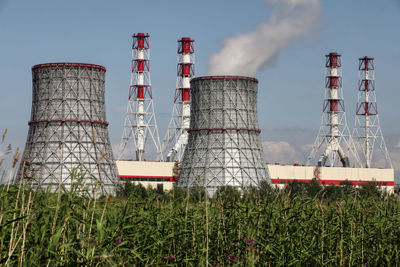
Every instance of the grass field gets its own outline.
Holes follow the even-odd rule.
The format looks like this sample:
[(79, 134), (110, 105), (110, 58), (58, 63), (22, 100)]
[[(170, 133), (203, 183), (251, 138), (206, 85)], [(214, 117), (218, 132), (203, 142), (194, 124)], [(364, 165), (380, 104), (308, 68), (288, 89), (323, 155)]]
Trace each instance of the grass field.
[(138, 186), (128, 185), (121, 188), (117, 197), (104, 197), (93, 199), (81, 196), (75, 192), (63, 193), (32, 192), (28, 186), (1, 186), (0, 191), (0, 264), (8, 266), (133, 266), (175, 265), (204, 266), (273, 266), (306, 265), (345, 266), (398, 265), (400, 261), (400, 203), (397, 197), (381, 194), (377, 188), (371, 185), (356, 189), (349, 185), (338, 187), (320, 187), (317, 183), (305, 184), (291, 184), (282, 192), (275, 192), (265, 184), (257, 188), (251, 188), (241, 194), (234, 188), (224, 187), (212, 198), (207, 198), (202, 189), (197, 189), (188, 194), (179, 189), (164, 193)]

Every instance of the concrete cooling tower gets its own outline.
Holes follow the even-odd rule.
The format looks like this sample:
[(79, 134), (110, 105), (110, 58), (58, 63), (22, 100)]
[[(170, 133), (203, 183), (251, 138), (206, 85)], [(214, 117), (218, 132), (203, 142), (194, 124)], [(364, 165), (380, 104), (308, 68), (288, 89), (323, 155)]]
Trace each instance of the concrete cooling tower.
[(109, 139), (105, 111), (104, 95), (105, 91), (105, 68), (98, 65), (75, 63), (51, 63), (32, 66), (33, 82), (33, 93), (31, 117), (26, 145), (17, 179), (23, 178), (24, 182), (32, 182), (33, 188), (55, 191), (61, 186), (62, 190), (70, 190), (75, 177), (74, 173), (82, 174), (81, 187), (77, 190), (83, 190), (86, 186), (88, 194), (114, 194), (118, 176)]
[(208, 76), (195, 78), (191, 80), (192, 96), (191, 117), (188, 143), (185, 150), (178, 179), (177, 186), (187, 188), (199, 186), (206, 187), (209, 194), (213, 195), (220, 186), (232, 186), (236, 187), (257, 186), (261, 180), (267, 179), (267, 173), (263, 157), (263, 151), (259, 136), (260, 132), (258, 127), (257, 110), (257, 80), (249, 77), (225, 76)]

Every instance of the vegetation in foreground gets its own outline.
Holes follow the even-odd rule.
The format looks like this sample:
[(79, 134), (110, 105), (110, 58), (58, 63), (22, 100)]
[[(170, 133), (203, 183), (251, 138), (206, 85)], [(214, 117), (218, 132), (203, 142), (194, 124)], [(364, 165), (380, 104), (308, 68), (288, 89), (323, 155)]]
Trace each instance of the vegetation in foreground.
[(374, 185), (366, 185), (358, 189), (346, 184), (341, 187), (321, 187), (315, 182), (309, 184), (291, 183), (281, 192), (273, 191), (266, 183), (257, 188), (250, 188), (242, 193), (231, 187), (224, 187), (212, 198), (207, 198), (201, 187), (187, 194), (179, 188), (166, 193), (129, 184), (121, 187), (117, 197), (86, 198), (74, 192), (58, 194), (31, 191), (28, 186), (0, 186), (0, 264), (11, 266), (135, 266), (174, 266), (255, 266), (324, 265), (329, 266), (398, 265), (400, 261), (400, 203), (398, 197), (382, 194)]

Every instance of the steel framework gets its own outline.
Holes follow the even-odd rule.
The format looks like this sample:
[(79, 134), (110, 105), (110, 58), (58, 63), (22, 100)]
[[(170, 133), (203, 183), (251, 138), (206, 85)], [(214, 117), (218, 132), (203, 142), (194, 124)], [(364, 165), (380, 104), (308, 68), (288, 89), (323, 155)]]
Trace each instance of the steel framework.
[(317, 165), (320, 166), (337, 166), (340, 162), (343, 167), (350, 167), (350, 158), (354, 161), (352, 165), (358, 166), (360, 165), (360, 161), (348, 128), (346, 119), (345, 110), (342, 87), (341, 55), (333, 52), (326, 55), (326, 63), (325, 94), (324, 98), (322, 119), (320, 128), (311, 152), (307, 160), (307, 165), (310, 165), (311, 161), (315, 160), (316, 156), (320, 154)]
[(193, 44), (194, 40), (186, 37), (178, 41), (177, 77), (172, 116), (165, 136), (163, 140), (162, 148), (163, 154), (169, 148), (166, 158), (167, 161), (181, 161), (188, 139), (188, 130), (190, 126), (190, 110), (191, 100), (190, 93), (191, 89), (190, 85), (190, 81), (194, 76), (194, 48)]
[(374, 153), (375, 143), (378, 146), (385, 159), (385, 163), (387, 167), (393, 168), (380, 126), (375, 91), (375, 71), (374, 58), (365, 56), (365, 57), (359, 59), (359, 72), (358, 95), (358, 99), (355, 122), (353, 133), (353, 137), (356, 141), (357, 147), (361, 152), (361, 158), (363, 165), (370, 169)]
[(81, 172), (82, 183), (77, 190), (84, 190), (91, 195), (95, 192), (102, 194), (113, 194), (117, 183), (117, 172), (109, 139), (106, 120), (104, 96), (105, 90), (105, 68), (98, 65), (75, 63), (51, 63), (32, 66), (33, 82), (33, 90), (31, 119), (29, 123), (29, 131), (24, 154), (19, 170), (18, 178), (23, 177), (25, 181), (30, 180), (34, 188), (48, 189), (55, 192), (60, 188), (64, 190), (70, 190), (76, 179), (79, 175), (73, 175)]
[(149, 34), (139, 33), (133, 35), (132, 56), (131, 77), (127, 108), (119, 152), (119, 159), (125, 158), (131, 160), (134, 158), (133, 151), (135, 151), (135, 160), (140, 161), (145, 160), (145, 150), (148, 136), (149, 134), (157, 154), (157, 160), (163, 160), (161, 149), (159, 135), (154, 111), (152, 91), (150, 77), (150, 68), (149, 61), (150, 57), (149, 42)]
[(188, 188), (199, 186), (206, 187), (209, 194), (213, 195), (220, 186), (228, 185), (241, 188), (247, 186), (257, 186), (261, 180), (267, 179), (267, 172), (263, 156), (263, 151), (259, 137), (260, 131), (258, 127), (257, 110), (257, 80), (253, 78), (232, 76), (206, 76), (192, 79), (191, 85), (192, 91), (192, 98), (191, 117), (188, 143), (185, 150), (177, 183), (179, 187)]

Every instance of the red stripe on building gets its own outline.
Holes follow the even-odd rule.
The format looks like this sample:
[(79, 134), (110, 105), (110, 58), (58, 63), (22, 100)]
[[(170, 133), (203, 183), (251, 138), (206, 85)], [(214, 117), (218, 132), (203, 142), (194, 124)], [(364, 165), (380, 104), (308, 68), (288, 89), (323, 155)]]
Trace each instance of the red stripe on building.
[(73, 67), (90, 68), (99, 69), (105, 71), (106, 71), (106, 68), (100, 65), (83, 63), (46, 63), (42, 64), (34, 65), (31, 70), (40, 68), (59, 67)]
[(123, 175), (119, 175), (120, 179), (129, 179), (133, 180), (146, 179), (154, 179), (167, 180), (171, 182), (176, 182), (177, 177), (175, 176), (141, 176)]
[[(344, 182), (349, 182), (353, 184), (354, 185), (359, 185), (369, 183), (374, 183), (378, 185), (387, 186), (394, 186), (394, 181), (377, 181), (371, 180), (367, 181), (363, 180), (323, 180), (319, 179), (321, 180), (317, 180), (319, 184), (330, 185), (340, 185)], [(303, 182), (307, 183), (313, 181), (310, 179), (290, 179), (270, 178), (274, 185), (275, 184), (285, 184), (296, 181), (299, 182)]]
[(254, 129), (238, 128), (192, 128), (188, 130), (189, 132), (194, 131), (242, 131), (255, 132), (259, 133), (262, 131), (258, 129)]
[(56, 122), (54, 123), (65, 122), (82, 123), (83, 123), (102, 124), (107, 126), (110, 124), (107, 122), (102, 121), (98, 121), (80, 120), (40, 120), (38, 121), (29, 121), (28, 123), (29, 125), (37, 123), (49, 123)]
[(242, 76), (204, 76), (200, 77), (194, 78), (190, 81), (207, 80), (216, 80), (220, 79), (225, 80), (247, 80), (252, 81), (258, 83), (258, 80), (254, 78), (250, 77)]

